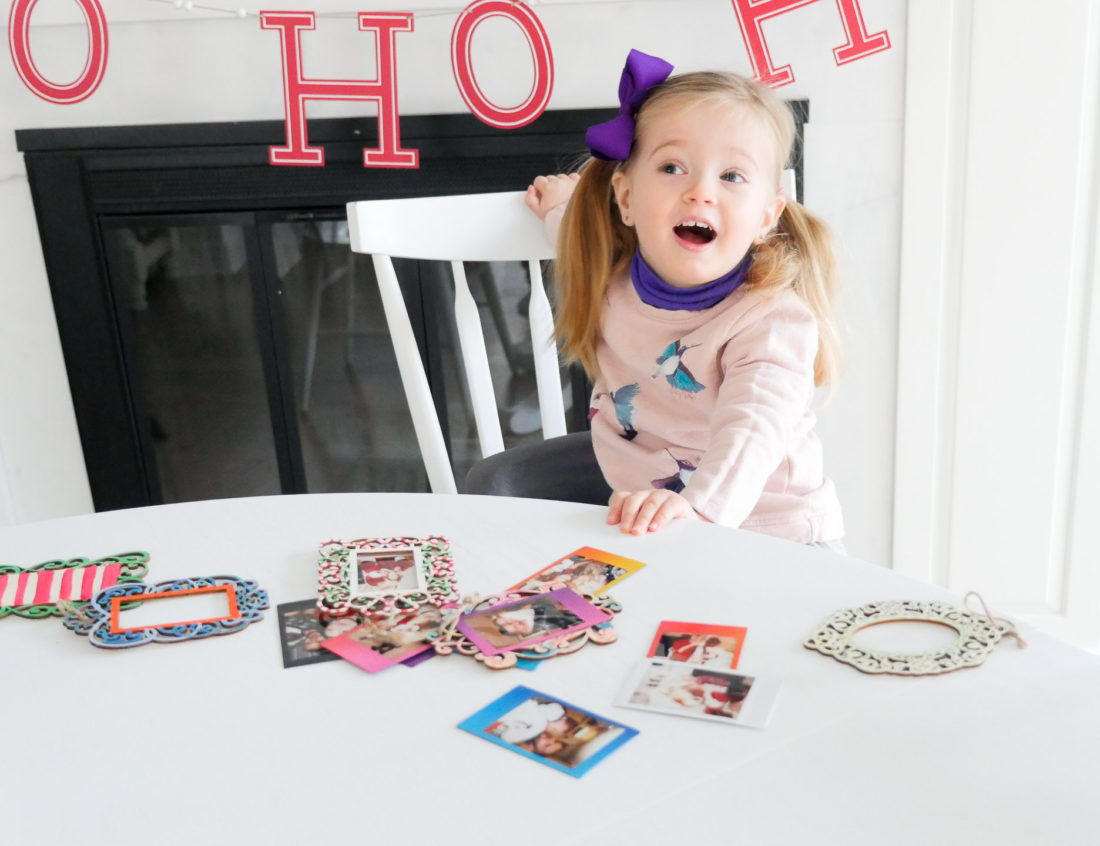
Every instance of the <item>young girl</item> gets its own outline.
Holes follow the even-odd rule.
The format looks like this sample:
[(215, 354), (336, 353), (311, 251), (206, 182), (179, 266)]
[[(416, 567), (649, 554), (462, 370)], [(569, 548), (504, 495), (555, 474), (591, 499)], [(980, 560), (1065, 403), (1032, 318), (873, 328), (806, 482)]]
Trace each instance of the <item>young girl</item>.
[(675, 518), (702, 519), (809, 543), (838, 546), (843, 533), (841, 510), (832, 482), (823, 475), (821, 444), (814, 433), (814, 387), (828, 383), (837, 367), (837, 341), (832, 314), (834, 263), (826, 228), (779, 188), (794, 135), (793, 121), (784, 103), (768, 88), (730, 73), (692, 73), (669, 77), (670, 64), (632, 50), (620, 86), (621, 110), (616, 119), (589, 129), (587, 140), (592, 156), (577, 174), (537, 178), (527, 193), (527, 205), (552, 228), (560, 223), (556, 269), (558, 304), (557, 334), (568, 360), (580, 362), (595, 382), (590, 414), (593, 446), (601, 469), (612, 490), (607, 521), (634, 535), (657, 530)]

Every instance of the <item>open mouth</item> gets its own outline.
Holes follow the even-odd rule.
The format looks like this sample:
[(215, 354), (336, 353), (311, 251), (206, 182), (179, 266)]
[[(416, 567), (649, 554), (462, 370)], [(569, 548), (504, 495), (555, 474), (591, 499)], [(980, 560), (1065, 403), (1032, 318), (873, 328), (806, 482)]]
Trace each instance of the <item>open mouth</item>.
[(700, 221), (689, 221), (675, 226), (674, 231), (677, 236), (688, 243), (699, 245), (708, 244), (716, 238), (717, 234), (713, 228), (707, 223)]

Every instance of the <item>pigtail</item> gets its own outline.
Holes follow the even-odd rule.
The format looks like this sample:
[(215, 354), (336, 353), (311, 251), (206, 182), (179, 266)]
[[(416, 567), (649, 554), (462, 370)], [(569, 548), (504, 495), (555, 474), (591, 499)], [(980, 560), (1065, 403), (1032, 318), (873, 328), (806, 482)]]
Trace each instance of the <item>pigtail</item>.
[(831, 233), (822, 221), (793, 200), (789, 200), (776, 225), (765, 240), (754, 247), (753, 265), (746, 283), (754, 288), (780, 290), (791, 289), (809, 306), (817, 319), (819, 343), (814, 367), (815, 384), (819, 386), (834, 384), (840, 365), (840, 342), (834, 310), (838, 287), (835, 255)]
[(579, 362), (592, 379), (598, 376), (596, 349), (600, 336), (600, 320), (609, 277), (625, 265), (637, 246), (633, 230), (623, 225), (611, 188), (611, 178), (618, 164), (592, 158), (586, 163), (565, 212), (558, 235), (555, 274), (557, 297), (556, 335), (567, 362)]

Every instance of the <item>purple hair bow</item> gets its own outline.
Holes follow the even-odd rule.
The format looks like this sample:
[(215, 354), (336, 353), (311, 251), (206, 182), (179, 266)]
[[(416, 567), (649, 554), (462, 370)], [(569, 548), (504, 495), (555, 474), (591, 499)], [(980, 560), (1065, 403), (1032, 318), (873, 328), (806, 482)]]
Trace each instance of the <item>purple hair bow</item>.
[(589, 127), (586, 133), (586, 144), (594, 157), (607, 161), (625, 161), (629, 156), (634, 136), (636, 112), (653, 87), (665, 80), (674, 68), (671, 64), (660, 58), (632, 49), (629, 53), (621, 76), (618, 95), (620, 102), (619, 114), (609, 121)]

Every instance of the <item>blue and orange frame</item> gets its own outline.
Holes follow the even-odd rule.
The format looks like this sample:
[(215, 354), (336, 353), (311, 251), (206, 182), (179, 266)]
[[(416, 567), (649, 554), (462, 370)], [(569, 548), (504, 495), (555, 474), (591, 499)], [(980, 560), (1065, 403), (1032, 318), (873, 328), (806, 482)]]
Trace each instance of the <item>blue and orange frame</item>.
[[(84, 606), (68, 613), (63, 621), (64, 626), (78, 634), (88, 636), (92, 645), (105, 648), (119, 648), (142, 645), (153, 642), (173, 642), (234, 633), (263, 618), (263, 611), (269, 607), (268, 595), (256, 582), (232, 576), (212, 576), (180, 579), (150, 585), (140, 584), (119, 584), (100, 591)], [(227, 600), (227, 613), (219, 617), (125, 628), (120, 626), (119, 613), (123, 604), (168, 598), (224, 592)]]

